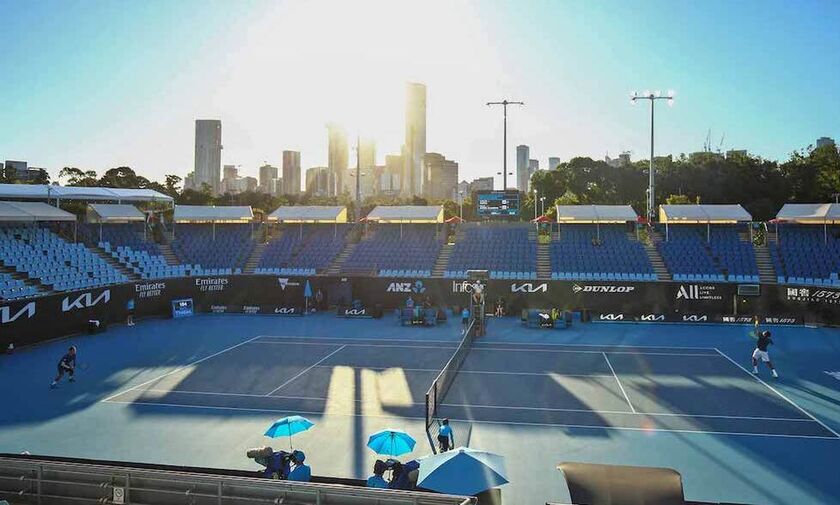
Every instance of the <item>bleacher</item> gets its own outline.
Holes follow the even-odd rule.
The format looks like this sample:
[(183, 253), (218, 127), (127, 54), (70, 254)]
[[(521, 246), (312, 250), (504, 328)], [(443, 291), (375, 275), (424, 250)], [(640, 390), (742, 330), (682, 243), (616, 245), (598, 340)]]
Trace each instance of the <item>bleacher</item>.
[(350, 227), (343, 225), (313, 225), (293, 226), (286, 229), (281, 237), (271, 240), (265, 247), (255, 272), (259, 274), (302, 275), (314, 275), (326, 269), (345, 246), (345, 239)]
[(189, 271), (194, 275), (221, 275), (240, 274), (255, 246), (254, 241), (251, 237), (252, 231), (250, 224), (177, 224), (175, 228), (175, 239), (172, 243), (172, 248), (180, 263), (185, 265), (185, 270)]
[(1, 227), (0, 232), (0, 261), (5, 267), (13, 268), (18, 272), (23, 273), (56, 291), (77, 290), (119, 283), (128, 281), (127, 277), (115, 269), (103, 259), (88, 249), (81, 243), (69, 243), (48, 229), (39, 227)]
[(11, 274), (0, 272), (0, 299), (5, 300), (11, 300), (33, 296), (37, 295), (39, 291), (37, 287), (28, 285), (21, 279), (14, 278)]
[(157, 244), (149, 240), (143, 240), (143, 223), (123, 223), (121, 224), (86, 224), (79, 227), (80, 233), (88, 244), (97, 246), (143, 279), (168, 278), (190, 275), (185, 265), (168, 265)]
[(667, 240), (657, 243), (657, 247), (674, 281), (736, 282), (759, 282), (759, 273), (752, 244), (739, 237), (739, 225), (711, 225), (709, 229), (704, 225), (671, 225), (667, 232)]
[(396, 225), (386, 224), (373, 228), (368, 237), (360, 242), (343, 264), (341, 272), (351, 274), (370, 274), (388, 277), (402, 276), (421, 277), (429, 277), (441, 248), (443, 237), (438, 235), (436, 226), (419, 224)]
[(840, 229), (831, 226), (826, 229), (822, 226), (789, 224), (779, 227), (778, 241), (769, 243), (770, 254), (777, 274), (777, 282), (783, 283), (840, 287), (838, 276), (840, 272)]
[(465, 224), (461, 235), (457, 239), (444, 276), (448, 278), (463, 278), (467, 271), (473, 269), (489, 270), (492, 279), (536, 279), (537, 275), (536, 259), (537, 255), (537, 245), (535, 240), (529, 239), (530, 224), (514, 224), (510, 225), (498, 224), (485, 225)]
[(552, 280), (617, 280), (650, 281), (657, 279), (643, 245), (639, 242), (628, 237), (626, 225), (600, 225), (600, 231), (596, 225), (581, 225), (561, 225), (558, 239), (550, 244), (550, 255), (552, 271), (551, 276)]

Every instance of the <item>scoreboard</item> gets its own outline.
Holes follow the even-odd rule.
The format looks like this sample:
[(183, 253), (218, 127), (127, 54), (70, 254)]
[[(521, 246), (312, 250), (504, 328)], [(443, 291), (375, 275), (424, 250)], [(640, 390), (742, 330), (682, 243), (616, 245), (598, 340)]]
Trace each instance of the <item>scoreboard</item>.
[(172, 311), (172, 317), (177, 318), (188, 317), (193, 315), (193, 301), (190, 297), (190, 299), (179, 299), (171, 301)]
[(520, 196), (518, 191), (480, 191), (476, 193), (477, 207), (477, 216), (480, 218), (493, 217), (518, 217), (520, 210)]

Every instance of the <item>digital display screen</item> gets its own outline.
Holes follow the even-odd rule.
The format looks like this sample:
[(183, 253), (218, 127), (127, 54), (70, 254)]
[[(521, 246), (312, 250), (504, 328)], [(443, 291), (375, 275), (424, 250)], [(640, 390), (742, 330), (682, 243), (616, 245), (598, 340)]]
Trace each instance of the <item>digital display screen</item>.
[(193, 299), (179, 299), (171, 301), (172, 307), (172, 317), (175, 318), (187, 317), (192, 316), (194, 311), (193, 306)]
[(479, 218), (484, 217), (519, 217), (520, 208), (519, 191), (484, 191), (476, 193), (477, 201), (477, 214)]

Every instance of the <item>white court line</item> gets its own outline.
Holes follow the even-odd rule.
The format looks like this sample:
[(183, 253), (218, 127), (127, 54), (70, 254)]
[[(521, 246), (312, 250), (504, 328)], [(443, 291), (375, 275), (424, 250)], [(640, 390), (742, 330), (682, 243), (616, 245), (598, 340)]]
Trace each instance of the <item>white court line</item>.
[[(581, 425), (521, 422), (486, 421), (450, 418), (450, 421), (478, 424), (497, 425), (529, 426), (555, 428), (601, 429), (606, 430), (645, 432), (682, 433), (712, 435), (752, 436), (763, 437), (794, 438), (837, 440), (839, 438), (816, 435), (802, 435), (713, 431), (674, 429)], [(270, 409), (225, 407), (143, 402), (119, 401), (109, 401), (110, 404), (124, 404), (136, 406), (148, 406), (212, 410), (237, 411), (259, 413), (279, 413), (313, 415), (324, 415), (324, 411), (295, 411)], [(334, 416), (338, 415), (346, 417), (361, 417), (391, 419), (410, 420), (425, 423), (426, 417), (413, 417), (361, 414), (333, 414)]]
[(347, 346), (343, 345), (337, 349), (330, 353), (325, 356), (317, 362), (302, 371), (286, 381), (276, 388), (268, 393), (267, 392), (264, 396), (268, 397), (273, 393), (281, 389), (317, 366), (321, 363), (325, 361), (332, 356), (344, 349)]
[(148, 384), (156, 381), (192, 366), (227, 352), (256, 340), (260, 336), (257, 336), (234, 345), (200, 359), (188, 363), (172, 370), (159, 376), (112, 395), (101, 401), (108, 401), (116, 397)]
[[(605, 351), (587, 350), (563, 349), (517, 348), (475, 346), (470, 349), (470, 352), (512, 352), (555, 353), (588, 354), (602, 354), (606, 352), (613, 354), (654, 355), (677, 356), (701, 356), (718, 357), (713, 353), (702, 353), (654, 352), (645, 350), (639, 351), (617, 351), (609, 350)], [(370, 344), (348, 343), (343, 345), (347, 347), (375, 347), (409, 349), (428, 349), (451, 350), (457, 349), (456, 345), (448, 346), (433, 346), (411, 345), (385, 344)], [(264, 340), (251, 342), (252, 344), (273, 345), (308, 345), (319, 346), (330, 345), (325, 343), (301, 342), (275, 341), (267, 341)], [(332, 345), (339, 345), (338, 341)]]
[[(519, 406), (506, 406), (477, 404), (442, 403), (442, 407), (448, 407), (482, 409), (517, 410), (583, 413), (621, 415), (648, 417), (669, 417), (702, 418), (741, 420), (754, 420), (776, 422), (801, 422), (814, 423), (811, 418), (787, 418), (752, 416), (715, 415), (705, 414), (661, 413), (638, 412), (588, 409), (558, 408)], [(241, 397), (252, 398), (265, 398), (265, 395), (259, 394), (215, 392), (208, 392), (179, 390), (145, 389), (142, 393), (177, 394), (207, 396)], [(321, 397), (298, 396), (290, 395), (276, 395), (269, 398), (276, 399), (305, 400), (327, 402), (329, 398)], [(376, 400), (365, 400), (351, 399), (355, 403), (383, 404)], [(401, 404), (398, 406), (425, 406), (424, 402), (410, 402)], [(109, 403), (149, 403), (141, 400), (133, 402), (109, 401)]]
[(835, 436), (836, 438), (840, 439), (840, 434), (800, 406), (776, 389), (768, 384), (763, 380), (749, 371), (727, 355), (715, 347), (715, 349), (718, 353), (748, 375), (760, 383), (801, 412), (820, 425)]
[[(614, 348), (670, 349), (705, 350), (714, 351), (717, 349), (713, 347), (679, 346), (655, 346), (623, 344), (592, 344), (570, 343), (530, 342), (512, 341), (493, 341), (485, 343), (488, 345), (496, 344), (509, 345), (554, 346), (585, 347)], [(280, 339), (329, 340), (358, 341), (393, 342), (421, 342), (458, 344), (460, 341), (452, 340), (447, 340), (425, 339), (420, 340), (404, 339), (393, 339), (388, 337), (374, 338), (368, 338), (322, 337), (299, 335), (281, 336), (283, 335), (259, 335), (259, 337)], [(486, 345), (483, 343), (475, 343), (475, 347)]]
[(630, 408), (633, 413), (637, 413), (629, 398), (623, 386), (614, 370), (613, 366), (612, 366), (606, 353), (602, 353), (605, 360), (622, 393)]

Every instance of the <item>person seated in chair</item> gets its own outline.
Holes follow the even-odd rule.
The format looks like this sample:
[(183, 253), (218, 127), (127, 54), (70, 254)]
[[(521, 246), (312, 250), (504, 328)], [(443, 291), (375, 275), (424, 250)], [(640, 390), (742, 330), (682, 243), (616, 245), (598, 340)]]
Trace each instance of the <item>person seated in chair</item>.
[(504, 301), (502, 298), (498, 298), (496, 302), (495, 307), (495, 314), (494, 312), (495, 317), (503, 317), (505, 314), (505, 306)]
[(299, 450), (295, 450), (292, 454), (291, 458), (295, 465), (289, 473), (287, 479), (291, 481), (308, 482), (311, 480), (311, 468), (307, 465), (304, 464), (305, 458), (305, 454)]
[(373, 475), (367, 479), (366, 487), (375, 488), (388, 489), (388, 482), (384, 479), (383, 475), (387, 468), (385, 462), (381, 460), (375, 460), (373, 471), (374, 475)]

